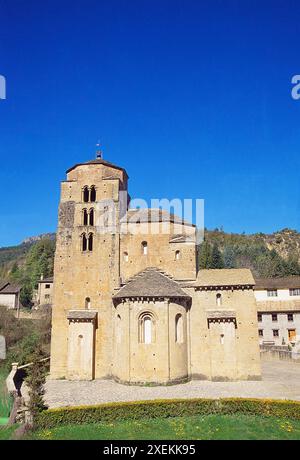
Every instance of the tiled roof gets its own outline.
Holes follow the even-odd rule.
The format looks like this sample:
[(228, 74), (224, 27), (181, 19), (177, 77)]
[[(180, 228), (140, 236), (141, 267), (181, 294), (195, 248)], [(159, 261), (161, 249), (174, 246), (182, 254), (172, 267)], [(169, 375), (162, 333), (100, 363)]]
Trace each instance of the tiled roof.
[(74, 319), (91, 320), (95, 319), (97, 315), (97, 311), (91, 310), (70, 310), (67, 315), (67, 319)]
[(255, 283), (254, 279), (250, 270), (248, 269), (203, 269), (199, 271), (195, 285), (198, 286), (233, 286), (254, 285)]
[(1, 281), (0, 283), (0, 294), (12, 294), (17, 293), (19, 292), (21, 288), (19, 285), (15, 285), (8, 282), (5, 282), (1, 284)]
[(256, 278), (255, 281), (256, 283), (255, 290), (276, 289), (285, 289), (300, 288), (300, 276), (287, 276), (289, 277), (273, 278)]
[(0, 279), (0, 291), (6, 286), (10, 283), (7, 281), (1, 281)]
[(74, 169), (79, 166), (87, 165), (91, 165), (93, 164), (98, 165), (100, 164), (106, 166), (123, 171), (127, 176), (127, 173), (125, 169), (116, 165), (113, 164), (113, 163), (106, 161), (102, 159), (95, 159), (87, 162), (79, 163), (76, 164), (67, 170), (66, 173), (68, 173)]
[(40, 283), (53, 283), (53, 276), (51, 277), (43, 278), (43, 279), (38, 282)]
[(189, 298), (190, 296), (184, 292), (180, 285), (164, 272), (156, 268), (148, 268), (137, 274), (127, 281), (125, 285), (113, 296), (113, 298), (140, 297), (164, 297), (171, 298), (178, 297)]
[(169, 242), (172, 243), (185, 243), (190, 242), (194, 243), (195, 241), (195, 236), (193, 235), (173, 235), (172, 237), (171, 235)]
[(236, 316), (236, 311), (232, 310), (222, 310), (218, 309), (220, 310), (206, 310), (207, 319), (208, 318), (235, 318)]
[(144, 209), (129, 209), (124, 217), (122, 217), (121, 222), (133, 223), (156, 222), (169, 222), (183, 224), (195, 227), (195, 225), (185, 220), (180, 217), (168, 212), (164, 210), (152, 208), (148, 208)]

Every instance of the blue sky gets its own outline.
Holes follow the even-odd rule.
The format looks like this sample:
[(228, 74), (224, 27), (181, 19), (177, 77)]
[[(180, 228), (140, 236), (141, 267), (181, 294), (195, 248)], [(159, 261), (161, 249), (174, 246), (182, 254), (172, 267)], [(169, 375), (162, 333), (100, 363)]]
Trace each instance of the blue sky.
[(300, 102), (291, 98), (291, 77), (300, 73), (300, 5), (298, 0), (197, 0), (141, 0), (137, 1), (97, 0), (66, 1), (0, 0), (0, 74), (5, 76), (7, 83), (7, 100), (0, 100), (1, 211), (0, 230), (0, 246), (16, 244), (27, 236), (56, 230), (60, 180), (65, 179), (65, 170), (75, 163), (94, 158), (97, 139), (102, 140), (105, 159), (125, 167), (130, 177), (129, 185), (131, 196), (142, 198), (205, 198), (205, 224), (209, 229), (222, 226), (226, 232), (272, 232), (285, 227), (300, 229), (299, 202)]

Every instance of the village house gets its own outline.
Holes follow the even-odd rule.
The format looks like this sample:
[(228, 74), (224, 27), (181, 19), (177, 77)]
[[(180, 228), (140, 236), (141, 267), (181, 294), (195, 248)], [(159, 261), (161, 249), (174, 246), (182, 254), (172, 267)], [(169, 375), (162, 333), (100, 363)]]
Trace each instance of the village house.
[(49, 277), (45, 278), (42, 275), (41, 278), (38, 283), (38, 288), (35, 297), (35, 307), (37, 308), (40, 306), (46, 305), (50, 305), (52, 304), (53, 296), (53, 277)]
[(254, 290), (257, 304), (258, 318), (258, 332), (260, 345), (294, 345), (299, 338), (300, 324), (300, 276), (290, 276), (282, 278), (274, 278), (256, 279), (256, 284)]
[(11, 283), (7, 281), (0, 281), (0, 307), (5, 307), (8, 309), (12, 309), (19, 310), (20, 306), (20, 290), (21, 290), (20, 286)]

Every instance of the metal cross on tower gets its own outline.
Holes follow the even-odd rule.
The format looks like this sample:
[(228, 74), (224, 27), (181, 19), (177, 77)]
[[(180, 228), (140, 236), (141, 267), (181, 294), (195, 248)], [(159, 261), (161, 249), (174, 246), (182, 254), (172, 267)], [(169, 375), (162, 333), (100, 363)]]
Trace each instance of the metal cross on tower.
[(97, 148), (96, 153), (96, 159), (103, 159), (103, 153), (100, 147), (101, 147), (100, 142), (99, 140), (98, 143), (96, 145)]

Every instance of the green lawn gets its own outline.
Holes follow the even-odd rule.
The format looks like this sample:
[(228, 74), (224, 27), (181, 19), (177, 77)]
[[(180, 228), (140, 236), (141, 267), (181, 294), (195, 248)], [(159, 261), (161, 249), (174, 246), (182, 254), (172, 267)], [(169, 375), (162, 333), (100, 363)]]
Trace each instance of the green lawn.
[(14, 426), (6, 427), (0, 427), (0, 441), (3, 440), (7, 440), (11, 439), (11, 435), (12, 436), (14, 431), (18, 428), (18, 425), (12, 425)]
[(106, 424), (66, 425), (34, 432), (26, 436), (26, 439), (81, 440), (177, 440), (183, 439), (188, 440), (253, 440), (272, 439), (295, 440), (300, 439), (300, 421), (267, 417), (236, 415), (212, 415), (204, 416), (200, 416), (153, 419), (134, 421), (122, 421)]

